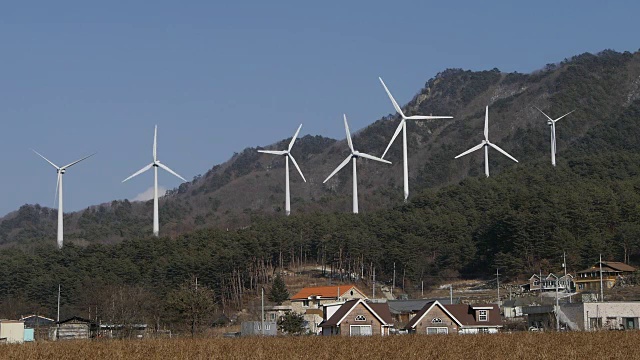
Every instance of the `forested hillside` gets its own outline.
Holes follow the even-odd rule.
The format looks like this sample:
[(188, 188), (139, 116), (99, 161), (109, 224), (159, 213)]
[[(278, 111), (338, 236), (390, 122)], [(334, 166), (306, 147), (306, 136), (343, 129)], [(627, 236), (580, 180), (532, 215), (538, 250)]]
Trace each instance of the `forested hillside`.
[[(558, 124), (558, 166), (565, 166), (567, 159), (592, 148), (598, 151), (634, 150), (638, 134), (625, 123), (617, 125), (640, 96), (640, 53), (619, 53), (608, 50), (596, 55), (586, 53), (546, 67), (532, 74), (502, 73), (497, 69), (475, 72), (452, 68), (435, 75), (405, 107), (406, 114), (452, 115), (455, 119), (408, 123), (410, 184), (413, 196), (423, 189), (455, 184), (467, 177), (481, 176), (483, 172), (483, 158), (480, 152), (454, 161), (454, 156), (481, 141), (485, 106), (490, 105), (490, 139), (521, 161), (517, 165), (496, 152), (490, 152), (491, 174), (498, 174), (506, 168), (530, 166), (531, 162), (549, 158), (549, 134), (545, 119), (533, 106), (538, 106), (553, 117), (577, 109)], [(171, 191), (160, 201), (161, 233), (172, 237), (194, 230), (213, 226), (226, 229), (247, 226), (255, 214), (283, 214), (284, 194), (284, 159), (257, 153), (258, 147), (245, 149), (227, 161)], [(318, 136), (305, 136), (297, 141), (293, 153), (307, 177), (307, 184), (296, 176), (291, 177), (293, 213), (349, 211), (351, 200), (351, 173), (343, 171), (326, 184), (321, 182), (347, 154), (346, 143)], [(65, 215), (65, 238), (82, 246), (91, 243), (111, 243), (134, 237), (144, 236), (151, 232), (151, 202), (133, 203), (118, 200)], [(369, 212), (401, 204), (402, 197), (401, 141), (397, 140), (386, 157), (394, 163), (390, 166), (361, 159), (359, 186), (361, 212)], [(0, 224), (0, 244), (23, 244), (41, 241), (54, 241), (55, 214), (49, 209), (33, 205), (27, 205), (4, 217)], [(356, 133), (354, 139), (359, 150), (381, 156), (399, 121), (398, 116), (386, 116)], [(266, 148), (283, 149), (289, 138)], [(591, 131), (600, 126), (604, 131)]]

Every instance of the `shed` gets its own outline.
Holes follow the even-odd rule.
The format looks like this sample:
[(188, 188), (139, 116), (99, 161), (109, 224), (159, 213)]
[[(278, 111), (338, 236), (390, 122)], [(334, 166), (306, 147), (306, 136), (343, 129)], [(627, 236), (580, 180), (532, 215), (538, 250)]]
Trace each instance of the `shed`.
[(59, 322), (58, 321), (56, 331), (53, 332), (55, 337), (51, 340), (67, 340), (88, 339), (91, 337), (95, 327), (90, 320), (78, 317), (73, 317)]
[(262, 321), (246, 321), (241, 323), (241, 336), (254, 336), (258, 335), (273, 336), (277, 336), (277, 322), (265, 321), (264, 324), (264, 334), (261, 329), (262, 325)]
[(8, 343), (24, 343), (24, 322), (17, 320), (0, 320), (0, 338), (5, 340)]

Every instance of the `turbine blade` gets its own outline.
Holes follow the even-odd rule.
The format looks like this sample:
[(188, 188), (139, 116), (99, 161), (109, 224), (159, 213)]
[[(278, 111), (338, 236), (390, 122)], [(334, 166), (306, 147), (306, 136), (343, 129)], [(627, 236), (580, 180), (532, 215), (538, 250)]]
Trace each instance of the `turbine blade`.
[(289, 151), (291, 150), (294, 144), (301, 129), (302, 125), (303, 124), (300, 124), (289, 145), (288, 150)]
[(488, 112), (488, 106), (486, 106), (485, 120), (484, 133), (485, 140), (489, 141), (488, 140), (488, 117), (489, 119)]
[(356, 156), (365, 158), (380, 162), (386, 163), (388, 164), (392, 164), (390, 161), (367, 154), (366, 153), (356, 152), (355, 154)]
[(346, 133), (348, 145), (351, 151), (352, 151), (353, 153), (354, 149), (350, 133), (347, 121), (346, 114), (343, 114)]
[(289, 154), (290, 155), (288, 155), (291, 160), (301, 176), (304, 182), (306, 182), (306, 180), (301, 170), (293, 156)]
[(395, 132), (392, 138), (384, 152), (381, 158), (385, 158), (384, 157), (393, 143), (402, 129), (402, 126), (405, 120), (404, 119), (401, 119), (400, 123)]
[(327, 178), (322, 182), (325, 183), (332, 177), (340, 170), (348, 164), (352, 157), (352, 155), (349, 155)]
[(143, 173), (148, 170), (153, 166), (153, 163), (150, 164), (144, 167), (130, 176), (123, 180), (122, 183), (123, 183), (136, 176), (142, 173)]
[(568, 115), (574, 112), (575, 111), (576, 111), (575, 109), (566, 114), (552, 121), (554, 122), (554, 123), (558, 121)]
[(463, 156), (478, 150), (482, 148), (485, 144), (484, 140), (483, 142), (458, 155), (455, 157), (456, 159)]
[(167, 166), (159, 162), (157, 162), (157, 165), (163, 169), (167, 171), (173, 175), (183, 180), (183, 181), (187, 182), (188, 181), (181, 176), (172, 170)]
[(42, 158), (54, 167), (54, 168), (59, 169), (60, 169), (59, 167), (42, 155), (36, 151), (32, 149), (33, 152)]
[(548, 118), (548, 120), (552, 121), (554, 120), (549, 117), (549, 116), (536, 106), (533, 106), (546, 117)]
[(405, 118), (405, 119), (410, 120), (426, 120), (445, 119), (451, 119), (454, 117), (450, 116), (431, 116), (413, 115), (415, 116), (410, 116)]
[(155, 125), (154, 134), (153, 151), (153, 158), (154, 162), (157, 161), (157, 125)]
[(394, 107), (398, 114), (400, 114), (403, 119), (406, 118), (400, 107), (396, 101), (393, 97), (383, 80), (382, 80), (380, 76), (379, 79), (383, 86)]
[(86, 156), (80, 159), (73, 162), (62, 167), (61, 168), (61, 169), (65, 169), (70, 167), (93, 156), (97, 153), (93, 153), (93, 154)]
[(517, 160), (505, 151), (496, 145), (492, 143), (488, 143), (489, 145), (503, 154), (509, 158), (516, 162), (518, 162), (518, 160)]
[(287, 154), (287, 151), (266, 150), (258, 150), (259, 153), (263, 153), (277, 155), (283, 155)]

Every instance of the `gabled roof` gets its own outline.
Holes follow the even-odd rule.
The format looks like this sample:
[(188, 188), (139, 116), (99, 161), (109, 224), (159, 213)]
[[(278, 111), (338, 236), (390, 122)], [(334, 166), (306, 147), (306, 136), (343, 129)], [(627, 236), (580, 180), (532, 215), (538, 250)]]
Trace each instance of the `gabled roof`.
[[(602, 261), (602, 268), (603, 272), (633, 272), (637, 270), (633, 267), (621, 262), (612, 262)], [(578, 271), (578, 273), (589, 273), (595, 271), (599, 271), (600, 267), (600, 262), (596, 262), (593, 266), (589, 268), (584, 270)]]
[(534, 274), (528, 279), (531, 280), (535, 278), (539, 278), (540, 277), (536, 274)]
[(557, 279), (558, 278), (555, 274), (551, 273), (549, 273), (545, 279), (553, 278)]
[(91, 324), (91, 320), (86, 319), (76, 316), (75, 316), (68, 319), (64, 320), (58, 322), (58, 324), (62, 324), (70, 322), (77, 322)]
[(359, 304), (361, 304), (384, 325), (391, 325), (391, 315), (389, 311), (387, 303), (368, 303), (362, 299), (353, 299), (346, 302), (327, 320), (320, 324), (321, 327), (328, 327), (340, 325), (346, 316)]
[[(447, 307), (453, 305), (448, 305), (446, 307), (436, 300), (426, 304), (409, 322), (405, 327), (406, 329), (410, 329), (414, 328), (431, 309), (436, 306), (440, 308), (455, 322), (460, 326), (462, 326), (462, 324), (452, 313), (448, 311)], [(457, 304), (452, 306), (458, 306)], [(461, 305), (464, 306), (469, 306), (467, 305)]]
[[(445, 308), (449, 310), (455, 317), (461, 325), (466, 327), (473, 326), (502, 326), (502, 321), (498, 306), (495, 304), (476, 304), (472, 305), (462, 304), (455, 304), (453, 305), (445, 305)], [(475, 314), (475, 309), (479, 309), (477, 308), (489, 310), (489, 314), (488, 321), (477, 321)]]
[(366, 298), (366, 295), (359, 290), (352, 284), (348, 284), (344, 285), (331, 286), (315, 287), (306, 287), (301, 290), (293, 296), (292, 296), (290, 300), (306, 300), (314, 297), (319, 298), (331, 298), (336, 299), (339, 297), (341, 297), (352, 290), (357, 291), (361, 295)]

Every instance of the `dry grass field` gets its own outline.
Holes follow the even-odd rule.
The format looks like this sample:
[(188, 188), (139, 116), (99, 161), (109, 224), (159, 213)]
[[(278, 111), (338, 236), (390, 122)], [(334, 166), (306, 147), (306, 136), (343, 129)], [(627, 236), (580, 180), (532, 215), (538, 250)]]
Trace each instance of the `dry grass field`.
[(609, 331), (589, 333), (526, 333), (456, 336), (452, 335), (375, 337), (365, 338), (287, 337), (226, 339), (226, 338), (107, 341), (43, 342), (18, 345), (0, 345), (0, 358), (5, 359), (311, 359), (315, 360), (332, 359), (458, 359), (640, 359), (640, 331), (615, 332)]

